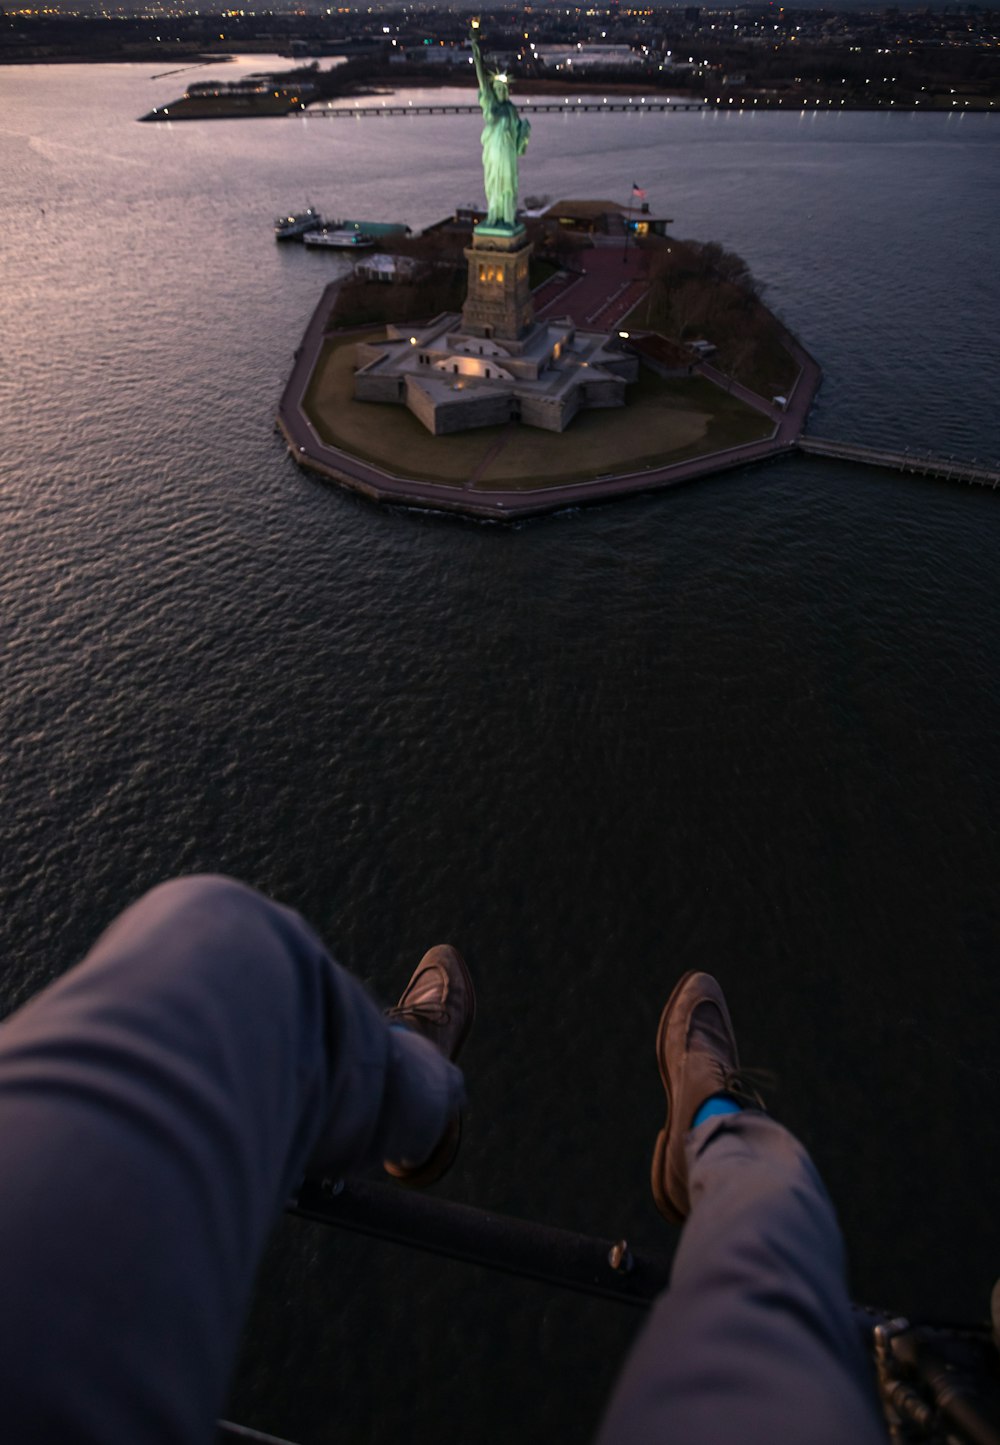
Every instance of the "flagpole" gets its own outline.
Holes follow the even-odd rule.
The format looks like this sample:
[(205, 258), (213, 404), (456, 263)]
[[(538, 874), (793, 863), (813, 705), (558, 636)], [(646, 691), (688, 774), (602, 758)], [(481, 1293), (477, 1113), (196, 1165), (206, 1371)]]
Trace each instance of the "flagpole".
[(634, 191), (634, 184), (630, 194), (625, 235), (625, 244), (623, 250), (623, 266), (627, 265), (627, 256), (629, 236), (631, 228), (632, 198)]

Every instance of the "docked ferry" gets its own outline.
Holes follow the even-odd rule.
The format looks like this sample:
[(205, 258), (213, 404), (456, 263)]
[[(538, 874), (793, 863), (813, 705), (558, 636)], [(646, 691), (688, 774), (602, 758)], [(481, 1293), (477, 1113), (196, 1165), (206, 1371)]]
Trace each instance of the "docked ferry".
[(303, 212), (277, 218), (275, 225), (275, 240), (299, 239), (309, 233), (320, 229), (324, 224), (321, 215), (313, 207), (309, 206)]
[(365, 232), (339, 228), (322, 227), (324, 228), (303, 235), (302, 239), (305, 245), (311, 247), (350, 250), (372, 249), (375, 245), (375, 238)]

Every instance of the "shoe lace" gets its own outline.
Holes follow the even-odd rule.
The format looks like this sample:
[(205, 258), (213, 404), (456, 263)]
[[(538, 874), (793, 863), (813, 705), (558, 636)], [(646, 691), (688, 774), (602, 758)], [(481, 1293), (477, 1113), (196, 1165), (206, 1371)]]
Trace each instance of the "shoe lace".
[(766, 1111), (763, 1092), (773, 1092), (777, 1085), (776, 1075), (771, 1070), (750, 1067), (736, 1071), (726, 1070), (722, 1071), (723, 1087), (721, 1091), (733, 1097), (736, 1101)]
[(403, 1023), (445, 1025), (451, 1021), (451, 1015), (446, 1004), (428, 1000), (408, 1005), (396, 1006), (386, 1009), (386, 1017), (390, 1020)]

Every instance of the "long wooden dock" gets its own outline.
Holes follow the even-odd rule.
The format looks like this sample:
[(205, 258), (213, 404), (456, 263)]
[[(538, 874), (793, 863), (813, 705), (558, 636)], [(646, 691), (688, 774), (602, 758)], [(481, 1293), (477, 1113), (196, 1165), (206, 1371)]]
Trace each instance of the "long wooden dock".
[(804, 435), (798, 441), (798, 448), (807, 454), (849, 461), (859, 464), (937, 478), (996, 488), (1000, 485), (1000, 468), (980, 463), (977, 458), (971, 462), (912, 451), (868, 447), (856, 444)]
[[(711, 109), (703, 101), (635, 98), (607, 100), (592, 99), (558, 102), (534, 102), (519, 98), (518, 107), (522, 112), (564, 114), (574, 112), (615, 113), (655, 113)], [(389, 118), (403, 116), (412, 117), (430, 115), (480, 115), (479, 104), (435, 103), (415, 105), (394, 103), (383, 105), (378, 104), (327, 106), (313, 105), (295, 114), (306, 118), (355, 119)]]

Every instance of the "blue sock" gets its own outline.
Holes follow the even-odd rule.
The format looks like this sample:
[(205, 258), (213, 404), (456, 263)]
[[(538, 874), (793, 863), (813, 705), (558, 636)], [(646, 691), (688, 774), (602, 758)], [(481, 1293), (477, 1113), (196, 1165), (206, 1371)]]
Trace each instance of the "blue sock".
[(697, 1111), (692, 1121), (691, 1128), (696, 1128), (713, 1117), (742, 1112), (742, 1106), (729, 1096), (724, 1094), (719, 1094), (711, 1097), (704, 1101)]

